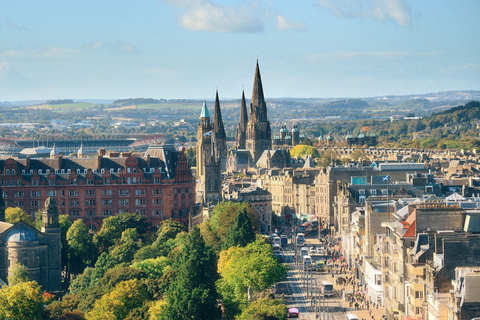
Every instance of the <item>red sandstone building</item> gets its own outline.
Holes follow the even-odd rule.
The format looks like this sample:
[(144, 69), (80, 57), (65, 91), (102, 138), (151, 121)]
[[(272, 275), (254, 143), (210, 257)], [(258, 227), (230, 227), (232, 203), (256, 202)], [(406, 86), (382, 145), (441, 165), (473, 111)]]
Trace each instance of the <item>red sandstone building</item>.
[(59, 214), (68, 214), (71, 219), (83, 219), (89, 228), (96, 230), (101, 226), (103, 218), (123, 212), (135, 212), (143, 215), (154, 225), (166, 219), (172, 218), (188, 224), (189, 215), (195, 211), (195, 180), (188, 166), (184, 151), (178, 151), (171, 145), (151, 146), (143, 157), (133, 156), (128, 153), (111, 153), (107, 155), (104, 150), (100, 149), (98, 155), (92, 158), (83, 158), (80, 150), (78, 158), (63, 157), (56, 155), (55, 147), (49, 159), (12, 159), (0, 160), (0, 186), (6, 207), (20, 207), (33, 216), (42, 208), (49, 195), (57, 201)]

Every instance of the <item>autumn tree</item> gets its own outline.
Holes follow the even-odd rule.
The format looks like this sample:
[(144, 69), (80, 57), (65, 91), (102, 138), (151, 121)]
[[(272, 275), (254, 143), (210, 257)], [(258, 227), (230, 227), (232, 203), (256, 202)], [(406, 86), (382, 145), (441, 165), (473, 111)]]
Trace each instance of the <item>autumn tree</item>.
[(20, 222), (18, 221), (23, 221), (31, 226), (35, 226), (35, 225), (34, 221), (30, 215), (26, 214), (24, 210), (20, 208), (16, 207), (9, 207), (5, 209), (5, 216), (6, 222), (13, 224)]
[(5, 287), (0, 290), (0, 319), (30, 320), (35, 319), (42, 319), (44, 313), (43, 308), (45, 301), (41, 288), (36, 282), (31, 281), (29, 282), (25, 282), (19, 283), (13, 286)]
[(141, 307), (147, 298), (147, 293), (144, 285), (138, 279), (131, 279), (133, 280), (124, 281), (117, 284), (114, 290), (102, 296), (103, 297), (95, 302), (92, 310), (86, 314), (86, 320), (125, 319), (132, 310)]
[(270, 245), (263, 239), (258, 238), (256, 241), (249, 244), (243, 248), (239, 247), (231, 247), (228, 251), (221, 251), (218, 268), (221, 277), (217, 282), (217, 287), (227, 311), (227, 318), (233, 317), (246, 307), (248, 288), (250, 287), (254, 293), (263, 291), (275, 283), (282, 280), (286, 274), (286, 268), (278, 262), (273, 253)]
[(291, 157), (300, 158), (302, 158), (307, 155), (311, 156), (313, 158), (318, 158), (320, 155), (318, 151), (314, 146), (306, 145), (297, 145), (290, 149), (290, 153)]
[(17, 264), (12, 267), (10, 276), (8, 276), (8, 282), (10, 286), (13, 286), (17, 284), (26, 282), (30, 281), (30, 279), (28, 275), (28, 271), (26, 267), (20, 264)]
[(287, 308), (283, 301), (266, 298), (263, 298), (250, 303), (236, 319), (241, 320), (261, 319), (270, 320), (287, 320)]

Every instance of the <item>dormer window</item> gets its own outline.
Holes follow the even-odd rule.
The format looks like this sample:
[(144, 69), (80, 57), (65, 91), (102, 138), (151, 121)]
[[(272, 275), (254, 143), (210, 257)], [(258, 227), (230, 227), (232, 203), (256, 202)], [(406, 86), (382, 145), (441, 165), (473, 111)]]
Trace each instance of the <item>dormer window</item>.
[(77, 169), (77, 174), (80, 174), (81, 170), (80, 172), (80, 169)]
[(6, 174), (9, 175), (10, 173), (10, 169), (6, 169)]
[(15, 175), (15, 169), (10, 170), (12, 171), (12, 175)]
[(38, 172), (40, 174), (42, 174), (42, 169), (39, 169)]

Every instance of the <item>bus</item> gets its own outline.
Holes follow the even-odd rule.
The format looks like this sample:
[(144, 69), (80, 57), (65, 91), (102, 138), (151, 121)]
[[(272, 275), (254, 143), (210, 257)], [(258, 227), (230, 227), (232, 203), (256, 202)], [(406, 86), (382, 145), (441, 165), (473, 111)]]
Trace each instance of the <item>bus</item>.
[(312, 268), (312, 259), (309, 255), (305, 255), (304, 257), (303, 255), (303, 270), (305, 271), (310, 270), (311, 272)]
[(273, 244), (276, 244), (281, 245), (281, 241), (280, 237), (276, 236), (274, 236), (273, 239)]
[(334, 293), (334, 288), (332, 283), (326, 281), (322, 281), (321, 290), (325, 298), (326, 297), (333, 297)]
[(325, 270), (325, 265), (324, 261), (320, 260), (316, 262), (316, 271), (319, 272), (325, 272), (326, 268)]
[(298, 233), (296, 237), (296, 242), (297, 246), (302, 246), (304, 243), (304, 234), (302, 233)]
[(278, 244), (273, 244), (272, 248), (274, 252), (282, 251), (281, 250), (281, 246)]

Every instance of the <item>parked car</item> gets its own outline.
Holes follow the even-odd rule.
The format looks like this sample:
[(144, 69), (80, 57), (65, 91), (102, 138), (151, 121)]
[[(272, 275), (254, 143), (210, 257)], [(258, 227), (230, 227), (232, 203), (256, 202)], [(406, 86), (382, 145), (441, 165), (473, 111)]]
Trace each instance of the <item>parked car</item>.
[(316, 247), (316, 252), (318, 253), (322, 253), (322, 248), (319, 246)]
[(315, 247), (310, 247), (309, 251), (311, 252), (309, 253), (315, 253), (316, 252)]

